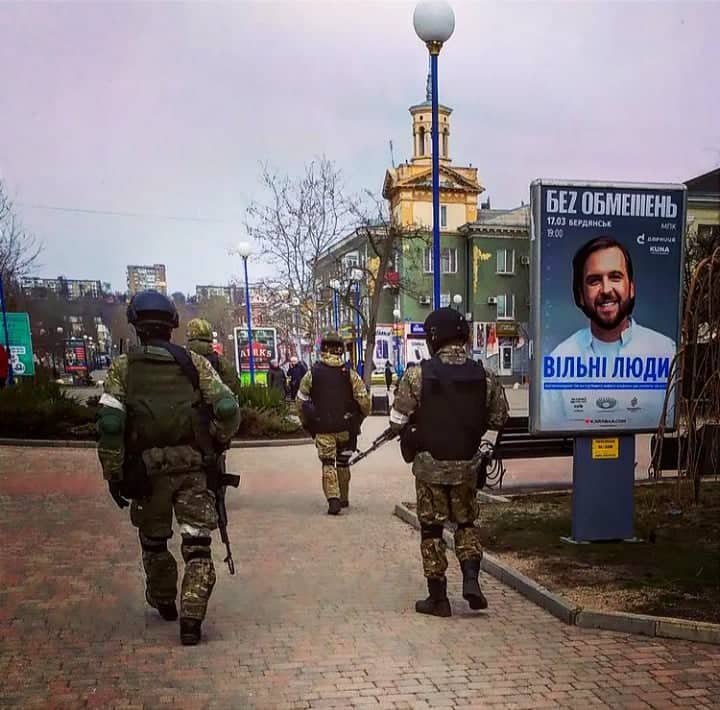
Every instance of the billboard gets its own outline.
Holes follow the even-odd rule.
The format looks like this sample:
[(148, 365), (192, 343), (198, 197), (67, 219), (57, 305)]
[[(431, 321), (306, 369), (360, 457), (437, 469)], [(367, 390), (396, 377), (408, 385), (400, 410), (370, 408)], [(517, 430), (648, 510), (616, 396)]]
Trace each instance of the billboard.
[(87, 359), (87, 349), (85, 341), (81, 338), (70, 338), (64, 340), (64, 370), (68, 373), (77, 373), (89, 371)]
[(9, 346), (5, 339), (5, 329), (2, 322), (2, 314), (0, 314), (0, 343), (7, 348), (9, 360), (14, 376), (31, 376), (35, 374), (30, 325), (28, 313), (6, 313), (6, 320), (9, 342)]
[[(530, 427), (533, 432), (561, 432), (571, 434), (594, 434), (607, 431), (648, 432), (656, 429), (661, 417), (671, 366), (680, 336), (681, 287), (686, 195), (684, 185), (617, 183), (569, 182), (537, 180), (531, 185), (532, 295), (532, 385), (530, 395)], [(668, 401), (668, 422), (675, 422), (674, 400)]]
[(429, 359), (430, 355), (425, 338), (424, 323), (414, 322), (405, 323), (405, 366), (411, 362), (419, 365), (423, 359)]
[[(270, 361), (278, 359), (277, 333), (275, 328), (265, 327), (252, 328), (254, 366), (256, 377), (256, 382), (263, 383), (267, 381), (267, 373), (269, 369)], [(240, 374), (243, 384), (249, 384), (249, 355), (247, 327), (234, 327), (235, 357), (236, 368)]]

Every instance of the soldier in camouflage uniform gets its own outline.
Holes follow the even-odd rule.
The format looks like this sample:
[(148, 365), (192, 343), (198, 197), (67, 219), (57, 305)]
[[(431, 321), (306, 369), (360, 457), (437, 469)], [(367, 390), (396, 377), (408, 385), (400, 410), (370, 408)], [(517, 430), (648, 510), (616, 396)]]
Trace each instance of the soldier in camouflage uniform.
[(213, 349), (213, 331), (211, 323), (204, 319), (194, 318), (187, 323), (186, 332), (188, 343), (187, 349), (205, 357), (219, 375), (224, 384), (228, 387), (237, 395), (239, 391), (240, 381), (237, 375), (235, 368), (228, 359), (222, 356)]
[(415, 476), (418, 518), (421, 526), (421, 556), (429, 593), (429, 597), (416, 603), (416, 612), (440, 616), (451, 616), (451, 609), (447, 594), (446, 565), (446, 546), (442, 537), (444, 523), (456, 522), (455, 551), (463, 573), (463, 595), (472, 609), (484, 609), (488, 605), (478, 583), (482, 550), (479, 532), (474, 523), (479, 513), (476, 496), (478, 449), (486, 429), (500, 430), (508, 418), (508, 407), (503, 388), (494, 376), (465, 354), (470, 328), (461, 313), (449, 308), (442, 308), (432, 312), (425, 321), (425, 334), (432, 357), (422, 362), (420, 367), (408, 368), (399, 384), (391, 412), (390, 424), (414, 454), (412, 471)]
[[(211, 532), (217, 525), (214, 494), (208, 490), (201, 443), (205, 437), (220, 445), (228, 442), (237, 429), (239, 421), (238, 405), (232, 393), (222, 382), (205, 358), (169, 343), (172, 330), (178, 326), (178, 314), (172, 301), (154, 290), (136, 294), (128, 306), (128, 320), (135, 328), (142, 345), (115, 359), (105, 380), (98, 418), (98, 454), (111, 495), (121, 509), (132, 503), (130, 511), (132, 524), (138, 528), (146, 579), (146, 600), (166, 620), (177, 620), (177, 564), (166, 543), (172, 535), (172, 519), (174, 510), (182, 538), (181, 548), (185, 566), (180, 599), (180, 635), (183, 644), (197, 644), (200, 639), (202, 622), (215, 581), (215, 573), (211, 555)], [(199, 411), (202, 405), (207, 405), (209, 423), (200, 423)]]
[(323, 490), (328, 503), (328, 515), (338, 515), (343, 507), (349, 507), (350, 469), (348, 463), (351, 455), (356, 448), (361, 421), (369, 415), (371, 407), (370, 396), (362, 380), (344, 361), (345, 346), (343, 340), (335, 333), (328, 333), (322, 338), (320, 360), (301, 380), (297, 398), (301, 402), (300, 416), (304, 426), (313, 434), (319, 458), (322, 463), (322, 480)]

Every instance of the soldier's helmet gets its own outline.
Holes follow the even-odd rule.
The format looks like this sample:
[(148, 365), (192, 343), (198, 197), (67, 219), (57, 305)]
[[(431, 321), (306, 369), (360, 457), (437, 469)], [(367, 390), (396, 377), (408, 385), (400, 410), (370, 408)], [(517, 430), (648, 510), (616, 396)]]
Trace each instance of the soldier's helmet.
[(470, 333), (469, 325), (463, 314), (456, 310), (448, 307), (444, 307), (435, 310), (429, 314), (424, 323), (426, 341), (431, 353), (435, 353), (443, 345), (454, 342), (466, 343)]
[(166, 295), (154, 290), (148, 290), (137, 293), (131, 300), (127, 309), (127, 317), (128, 323), (134, 326), (153, 325), (167, 326), (173, 329), (179, 327), (179, 316), (175, 305)]
[(322, 337), (320, 346), (322, 351), (343, 353), (345, 350), (345, 345), (343, 340), (336, 331), (328, 331)]
[(186, 334), (188, 340), (195, 340), (208, 342), (212, 343), (213, 339), (213, 332), (211, 323), (206, 320), (199, 318), (193, 318), (187, 323)]

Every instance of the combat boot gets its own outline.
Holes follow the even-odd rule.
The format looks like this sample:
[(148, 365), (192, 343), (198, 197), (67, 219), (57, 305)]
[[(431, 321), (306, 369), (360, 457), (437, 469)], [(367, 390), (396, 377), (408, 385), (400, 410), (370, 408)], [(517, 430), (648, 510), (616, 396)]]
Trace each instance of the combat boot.
[(159, 613), (162, 618), (167, 621), (174, 621), (178, 619), (178, 614), (175, 601), (165, 602), (156, 602), (151, 596), (148, 590), (146, 588), (145, 596), (147, 601), (150, 606), (158, 610)]
[(444, 577), (440, 578), (427, 578), (427, 583), (429, 595), (425, 600), (420, 600), (416, 602), (415, 609), (417, 613), (432, 615), (442, 617), (450, 617), (452, 613), (450, 603), (447, 597), (447, 579)]
[(341, 510), (341, 502), (339, 498), (333, 498), (328, 498), (328, 515), (339, 515)]
[(201, 628), (202, 620), (191, 618), (180, 618), (180, 631), (181, 641), (183, 645), (197, 645), (201, 638)]
[(480, 559), (472, 559), (470, 560), (465, 560), (460, 563), (463, 576), (463, 598), (468, 601), (470, 608), (476, 610), (487, 609), (488, 603), (480, 588), (478, 579), (480, 568)]
[(345, 508), (349, 507), (349, 501), (347, 500), (341, 500), (341, 508)]

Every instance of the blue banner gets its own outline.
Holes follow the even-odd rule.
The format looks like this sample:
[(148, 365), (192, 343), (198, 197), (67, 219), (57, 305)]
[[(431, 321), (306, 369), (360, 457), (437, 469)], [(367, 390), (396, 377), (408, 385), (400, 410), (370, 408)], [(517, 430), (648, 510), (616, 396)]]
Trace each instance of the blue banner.
[[(679, 338), (682, 264), (685, 223), (685, 188), (681, 185), (604, 184), (536, 181), (531, 190), (533, 257), (532, 319), (534, 362), (531, 396), (531, 430), (538, 432), (592, 433), (616, 429), (628, 433), (656, 430), (661, 417), (671, 369)], [(674, 422), (674, 398), (668, 398), (668, 422)]]

